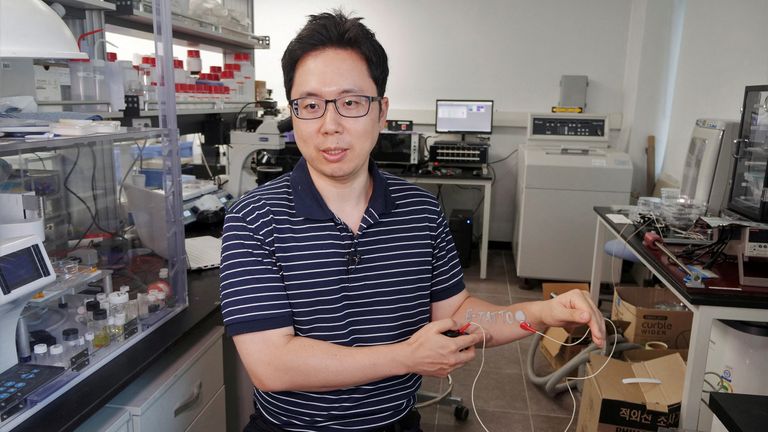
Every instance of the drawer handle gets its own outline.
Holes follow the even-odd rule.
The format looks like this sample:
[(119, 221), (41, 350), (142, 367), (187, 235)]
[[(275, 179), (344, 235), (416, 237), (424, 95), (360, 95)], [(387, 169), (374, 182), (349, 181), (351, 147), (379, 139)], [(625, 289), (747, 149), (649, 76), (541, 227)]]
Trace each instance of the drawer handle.
[(198, 381), (193, 394), (186, 400), (180, 403), (174, 410), (174, 417), (177, 417), (190, 408), (199, 400), (202, 392), (202, 382)]

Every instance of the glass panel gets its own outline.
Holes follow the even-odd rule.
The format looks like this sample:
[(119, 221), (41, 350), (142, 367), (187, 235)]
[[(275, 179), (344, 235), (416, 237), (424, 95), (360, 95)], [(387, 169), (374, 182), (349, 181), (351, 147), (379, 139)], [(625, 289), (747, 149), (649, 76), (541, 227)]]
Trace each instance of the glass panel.
[(766, 162), (768, 158), (768, 87), (763, 91), (753, 91), (746, 94), (739, 150), (734, 177), (733, 190), (731, 198), (731, 206), (752, 219), (760, 219), (764, 217), (764, 189), (766, 185)]

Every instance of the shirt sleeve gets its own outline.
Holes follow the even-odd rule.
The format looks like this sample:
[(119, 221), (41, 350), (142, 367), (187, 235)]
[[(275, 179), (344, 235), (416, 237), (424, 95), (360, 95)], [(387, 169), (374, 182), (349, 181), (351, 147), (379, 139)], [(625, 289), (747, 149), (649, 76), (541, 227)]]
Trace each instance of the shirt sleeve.
[(452, 236), (449, 230), (447, 221), (442, 211), (438, 208), (438, 216), (436, 226), (436, 231), (434, 235), (432, 266), (432, 277), (430, 297), (432, 303), (445, 300), (461, 292), (465, 287), (461, 266)]
[(275, 260), (272, 239), (271, 218), (260, 218), (259, 223), (250, 224), (242, 214), (230, 211), (225, 218), (223, 231), (220, 282), (221, 309), (228, 336), (285, 327), (293, 325), (293, 320), (286, 293), (280, 268)]

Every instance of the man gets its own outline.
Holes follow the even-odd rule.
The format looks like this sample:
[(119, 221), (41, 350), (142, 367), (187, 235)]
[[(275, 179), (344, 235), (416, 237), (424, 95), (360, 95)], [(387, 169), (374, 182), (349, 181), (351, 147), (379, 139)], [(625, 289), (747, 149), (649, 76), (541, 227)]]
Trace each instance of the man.
[[(389, 100), (384, 96), (388, 71), (386, 52), (368, 28), (357, 19), (335, 12), (311, 16), (306, 26), (287, 47), (282, 62), (286, 92), (289, 100), (296, 141), (303, 158), (293, 171), (248, 193), (231, 208), (225, 220), (221, 273), (222, 314), (254, 386), (255, 412), (246, 431), (326, 431), (349, 430), (378, 431), (419, 431), (419, 418), (413, 407), (422, 376), (444, 376), (475, 358), (474, 346), (482, 342), (482, 333), (476, 328), (466, 335), (450, 338), (441, 333), (457, 328), (475, 313), (522, 313), (535, 328), (589, 323), (594, 341), (603, 344), (604, 328), (602, 318), (587, 296), (576, 290), (549, 301), (496, 306), (472, 297), (465, 290), (461, 269), (444, 215), (433, 195), (396, 177), (380, 172), (368, 157), (386, 120)], [(489, 347), (520, 339), (529, 334), (507, 319), (482, 321)]]

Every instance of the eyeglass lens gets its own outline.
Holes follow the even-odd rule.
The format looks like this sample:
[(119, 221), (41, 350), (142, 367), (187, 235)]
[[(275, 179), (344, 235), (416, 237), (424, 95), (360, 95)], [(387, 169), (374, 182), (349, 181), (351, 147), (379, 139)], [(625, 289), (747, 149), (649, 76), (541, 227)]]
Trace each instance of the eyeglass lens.
[[(344, 96), (333, 100), (337, 111), (341, 116), (354, 118), (366, 116), (369, 111), (371, 100), (369, 96), (354, 95), (350, 96)], [(295, 115), (301, 119), (315, 119), (323, 116), (327, 108), (327, 101), (321, 98), (309, 97), (302, 97), (294, 100), (293, 106)]]

